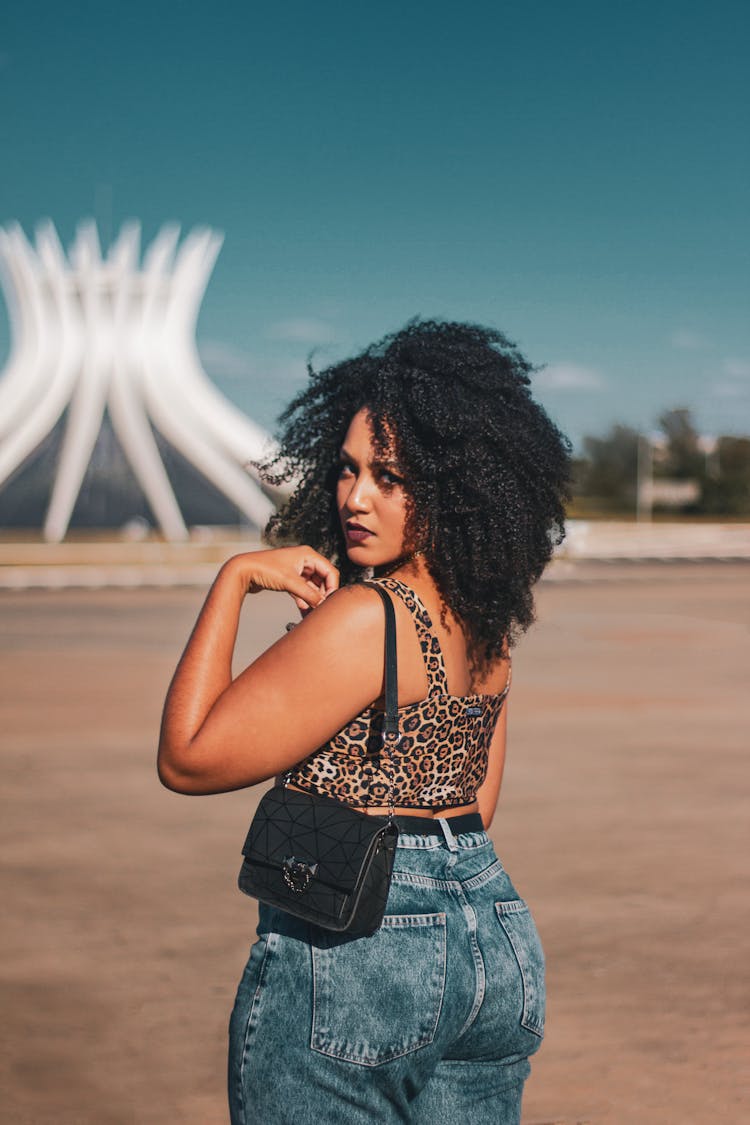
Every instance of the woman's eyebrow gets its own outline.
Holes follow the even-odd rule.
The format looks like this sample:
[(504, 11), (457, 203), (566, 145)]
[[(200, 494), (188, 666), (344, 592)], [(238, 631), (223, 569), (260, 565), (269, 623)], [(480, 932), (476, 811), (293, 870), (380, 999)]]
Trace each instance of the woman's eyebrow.
[[(368, 467), (376, 469), (386, 469), (401, 472), (400, 466), (398, 461), (375, 458), (368, 463)], [(339, 457), (342, 461), (346, 461), (357, 464), (356, 459), (343, 445), (339, 451)]]
[(371, 462), (371, 466), (375, 468), (386, 469), (400, 471), (400, 465), (398, 461), (393, 459), (382, 459), (384, 460), (375, 459)]

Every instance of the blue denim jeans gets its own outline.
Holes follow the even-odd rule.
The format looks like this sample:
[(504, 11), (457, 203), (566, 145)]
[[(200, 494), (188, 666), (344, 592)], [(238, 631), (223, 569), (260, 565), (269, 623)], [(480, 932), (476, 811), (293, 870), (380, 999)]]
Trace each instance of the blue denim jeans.
[(484, 831), (454, 836), (445, 820), (436, 822), (436, 835), (400, 835), (386, 914), (381, 928), (371, 937), (349, 938), (328, 932), (261, 904), (257, 935), (240, 985), (230, 1023), (229, 1098), (232, 1125), (317, 1125), (321, 1121), (351, 1125), (397, 1122), (504, 1125), (520, 1122), (522, 1090), (530, 1068), (528, 1058), (542, 1043), (545, 1006), (544, 959), (536, 928), (528, 908), (518, 896)]

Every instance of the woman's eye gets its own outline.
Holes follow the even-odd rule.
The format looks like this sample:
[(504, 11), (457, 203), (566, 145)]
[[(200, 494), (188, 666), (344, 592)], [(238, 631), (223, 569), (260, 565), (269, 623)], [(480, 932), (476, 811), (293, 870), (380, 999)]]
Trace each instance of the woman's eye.
[(354, 468), (350, 462), (342, 461), (339, 465), (339, 477), (342, 477), (350, 475), (354, 473)]
[(403, 478), (401, 477), (393, 471), (387, 470), (381, 470), (381, 480), (385, 485), (393, 486), (403, 484)]

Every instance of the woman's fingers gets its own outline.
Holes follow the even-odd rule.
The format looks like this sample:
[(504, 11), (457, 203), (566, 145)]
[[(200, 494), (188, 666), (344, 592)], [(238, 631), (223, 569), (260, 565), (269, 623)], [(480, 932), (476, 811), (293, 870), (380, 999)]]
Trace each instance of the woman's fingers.
[(263, 590), (287, 591), (292, 597), (302, 612), (320, 604), (339, 584), (339, 574), (337, 568), (323, 556), (309, 547), (292, 547), (267, 551), (251, 552), (231, 559), (233, 565), (240, 570), (245, 591), (251, 593)]
[(298, 590), (289, 590), (302, 616), (306, 616), (311, 610), (322, 603), (328, 595), (339, 587), (339, 573), (336, 567), (321, 555), (305, 547), (301, 561), (300, 577), (305, 583), (307, 588), (304, 596)]
[(315, 608), (325, 600), (326, 595), (322, 587), (307, 581), (303, 577), (289, 576), (285, 589), (292, 597), (300, 610)]
[[(310, 552), (305, 554), (302, 561), (302, 568), (300, 572), (307, 580), (322, 588), (326, 596), (339, 587), (339, 573), (336, 567), (328, 560), (316, 552)], [(304, 548), (306, 552), (310, 549)]]

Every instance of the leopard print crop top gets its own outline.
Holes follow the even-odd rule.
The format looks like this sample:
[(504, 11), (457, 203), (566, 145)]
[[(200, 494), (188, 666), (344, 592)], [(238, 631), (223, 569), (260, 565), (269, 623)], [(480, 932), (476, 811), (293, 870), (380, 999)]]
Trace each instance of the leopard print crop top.
[(471, 804), (486, 774), (490, 743), (510, 685), (510, 667), (507, 683), (500, 694), (449, 695), (442, 651), (427, 610), (415, 592), (397, 579), (383, 578), (378, 581), (402, 600), (413, 617), (425, 662), (429, 689), (425, 699), (398, 707), (401, 741), (386, 754), (382, 747), (383, 711), (371, 706), (359, 714), (325, 744), (286, 773), (286, 781), (295, 787), (359, 806), (387, 806), (393, 786), (396, 807), (419, 809), (449, 809)]

